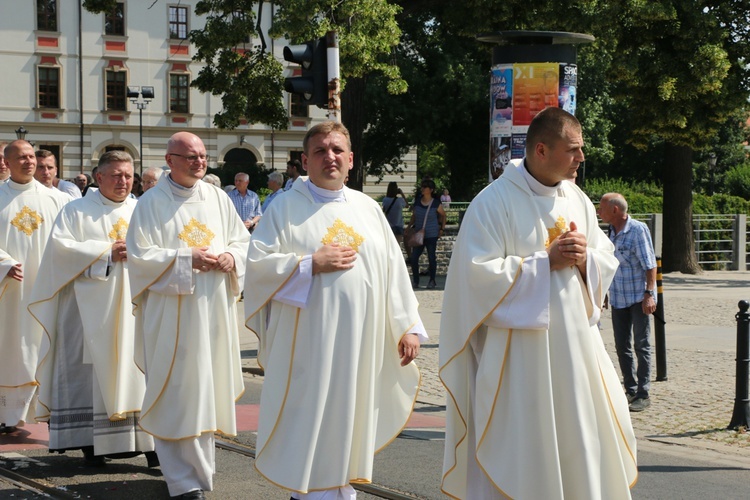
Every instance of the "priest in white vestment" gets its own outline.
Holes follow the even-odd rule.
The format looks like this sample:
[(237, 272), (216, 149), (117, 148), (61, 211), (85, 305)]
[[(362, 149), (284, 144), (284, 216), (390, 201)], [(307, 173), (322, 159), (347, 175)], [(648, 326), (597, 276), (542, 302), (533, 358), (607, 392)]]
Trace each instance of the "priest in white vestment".
[(35, 375), (43, 329), (26, 310), (42, 257), (43, 252), (56, 217), (70, 197), (59, 191), (48, 189), (34, 179), (36, 167), (36, 156), (30, 143), (18, 139), (5, 147), (5, 159), (10, 169), (11, 176), (9, 181), (0, 185), (0, 318), (0, 427), (3, 433), (13, 431), (14, 427), (33, 420), (35, 414), (33, 401), (37, 387)]
[(599, 227), (593, 204), (573, 182), (578, 167), (584, 158), (581, 126), (574, 116), (557, 108), (547, 108), (534, 118), (527, 134), (526, 157), (509, 165), (502, 176), (482, 191), (472, 202), (464, 218), (453, 252), (444, 295), (440, 341), (440, 375), (448, 394), (442, 491), (453, 498), (489, 500), (503, 498), (530, 499), (627, 499), (637, 478), (636, 447), (626, 397), (597, 327), (605, 294), (617, 268), (612, 245)]
[(237, 306), (250, 236), (230, 200), (222, 190), (201, 180), (206, 172), (206, 149), (200, 138), (191, 133), (179, 132), (171, 137), (167, 146), (166, 160), (172, 172), (161, 177), (156, 186), (143, 194), (135, 208), (127, 236), (128, 264), (136, 318), (136, 360), (146, 375), (146, 389), (140, 421), (141, 427), (155, 438), (156, 450), (170, 495), (185, 498), (204, 498), (204, 491), (211, 490), (215, 469), (213, 432), (236, 435), (235, 402), (244, 390), (240, 357)]
[(350, 483), (371, 482), (374, 454), (396, 437), (406, 424), (418, 392), (419, 372), (412, 360), (418, 355), (420, 340), (426, 337), (401, 251), (378, 204), (366, 195), (343, 186), (353, 160), (348, 131), (341, 123), (325, 122), (312, 128), (304, 138), (302, 159), (310, 177), (300, 177), (286, 194), (275, 200), (253, 234), (249, 250), (245, 287), (246, 325), (260, 337), (258, 360), (265, 370), (257, 443), (256, 469), (271, 482), (292, 491), (292, 498), (305, 500), (352, 499), (357, 495)]
[(90, 463), (104, 464), (104, 457), (124, 458), (146, 452), (151, 467), (157, 464), (152, 437), (137, 427), (145, 388), (145, 378), (134, 362), (134, 321), (128, 275), (125, 236), (136, 201), (129, 197), (133, 182), (132, 156), (122, 151), (110, 151), (100, 157), (96, 176), (100, 189), (66, 205), (57, 217), (32, 294), (29, 310), (44, 328), (37, 372), (40, 409), (36, 418), (49, 423), (49, 451), (81, 449)]

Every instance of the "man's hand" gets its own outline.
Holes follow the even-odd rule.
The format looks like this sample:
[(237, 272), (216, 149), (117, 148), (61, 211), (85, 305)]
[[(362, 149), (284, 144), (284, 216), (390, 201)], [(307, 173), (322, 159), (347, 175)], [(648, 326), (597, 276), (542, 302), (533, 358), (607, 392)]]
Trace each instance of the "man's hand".
[(8, 277), (17, 281), (22, 282), (23, 280), (23, 275), (22, 264), (19, 263), (11, 267), (7, 273)]
[(654, 297), (650, 293), (646, 293), (642, 302), (642, 310), (645, 315), (649, 315), (654, 313), (656, 309), (656, 303)]
[(218, 257), (208, 252), (208, 247), (196, 248), (198, 247), (192, 249), (192, 268), (205, 272), (216, 268), (218, 263)]
[(351, 269), (354, 265), (357, 255), (355, 251), (350, 247), (346, 246), (341, 246), (335, 243), (322, 246), (312, 256), (312, 274), (315, 275), (321, 273), (333, 272)]
[(254, 222), (251, 220), (245, 220), (244, 222), (245, 228), (249, 230), (250, 229), (254, 226)]
[(585, 272), (585, 266), (587, 255), (587, 241), (584, 234), (577, 232), (577, 225), (571, 221), (570, 230), (554, 240), (548, 249), (548, 253), (550, 258), (550, 266), (551, 270), (557, 270), (576, 265)]
[(230, 252), (226, 252), (219, 255), (217, 261), (215, 268), (216, 269), (222, 272), (227, 273), (231, 272), (235, 266), (235, 261), (233, 256)]
[(112, 262), (126, 261), (127, 259), (126, 242), (123, 240), (116, 240), (111, 249), (111, 258)]
[(398, 347), (401, 360), (401, 366), (405, 366), (415, 359), (419, 353), (420, 343), (417, 335), (413, 334), (404, 334), (401, 339)]

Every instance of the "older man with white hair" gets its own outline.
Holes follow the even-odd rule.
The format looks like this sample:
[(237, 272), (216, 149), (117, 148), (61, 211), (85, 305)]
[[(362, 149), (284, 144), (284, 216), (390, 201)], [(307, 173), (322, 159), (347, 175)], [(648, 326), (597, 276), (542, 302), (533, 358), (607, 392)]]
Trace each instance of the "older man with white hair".
[(235, 175), (235, 189), (229, 192), (229, 196), (245, 226), (251, 233), (257, 225), (262, 215), (262, 211), (258, 195), (254, 192), (248, 189), (249, 181), (249, 174), (241, 172)]
[(156, 185), (161, 176), (162, 176), (164, 172), (163, 168), (151, 166), (144, 170), (141, 177), (141, 185), (144, 193)]
[(273, 192), (267, 196), (262, 205), (262, 212), (264, 213), (268, 208), (275, 197), (284, 192), (283, 188), (284, 178), (280, 172), (274, 171), (269, 174), (267, 184), (268, 188)]

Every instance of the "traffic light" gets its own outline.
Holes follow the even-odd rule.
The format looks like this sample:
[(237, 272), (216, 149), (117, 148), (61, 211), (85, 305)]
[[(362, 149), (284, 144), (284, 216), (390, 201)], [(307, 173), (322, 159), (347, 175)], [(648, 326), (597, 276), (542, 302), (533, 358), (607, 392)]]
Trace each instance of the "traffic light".
[(300, 95), (304, 103), (317, 105), (322, 108), (327, 108), (328, 102), (327, 46), (325, 37), (320, 38), (297, 45), (284, 46), (283, 52), (284, 60), (301, 65), (302, 71), (301, 76), (291, 77), (285, 79), (284, 87), (287, 92)]

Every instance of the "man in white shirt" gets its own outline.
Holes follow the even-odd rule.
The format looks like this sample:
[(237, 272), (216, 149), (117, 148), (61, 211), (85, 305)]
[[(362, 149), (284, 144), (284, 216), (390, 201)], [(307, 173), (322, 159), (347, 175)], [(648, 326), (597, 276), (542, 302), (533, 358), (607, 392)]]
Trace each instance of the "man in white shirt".
[(44, 185), (49, 188), (55, 188), (69, 195), (72, 199), (81, 198), (81, 193), (79, 188), (73, 183), (64, 180), (57, 177), (57, 162), (53, 152), (46, 150), (39, 150), (35, 152), (37, 159), (37, 168), (35, 174), (35, 179)]

